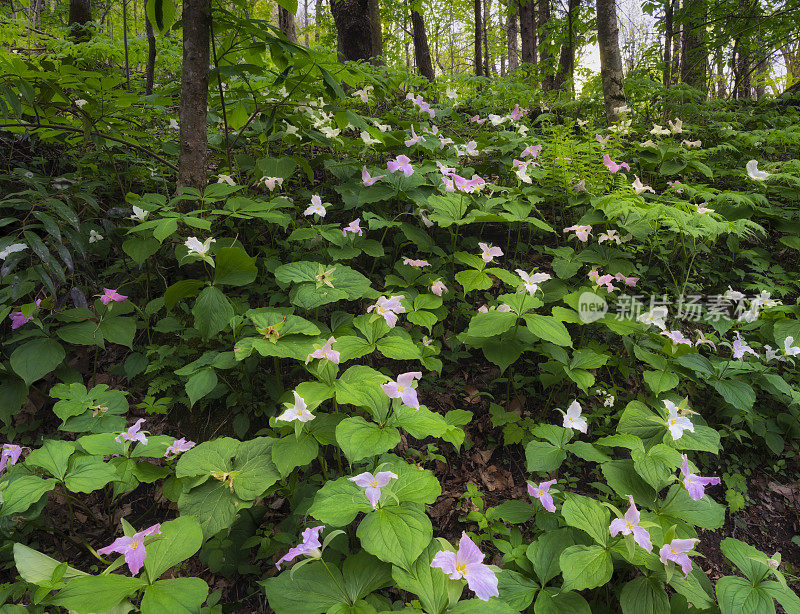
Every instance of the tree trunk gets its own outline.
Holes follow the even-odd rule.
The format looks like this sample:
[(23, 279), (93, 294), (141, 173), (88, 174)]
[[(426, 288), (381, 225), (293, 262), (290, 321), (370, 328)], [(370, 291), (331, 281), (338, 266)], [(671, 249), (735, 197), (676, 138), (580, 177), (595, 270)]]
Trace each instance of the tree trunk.
[[(413, 33), (413, 39), (415, 59), (417, 67), (421, 75), (430, 81), (434, 81), (435, 77), (424, 21), (422, 14), (412, 7), (411, 12), (411, 18)], [(418, 9), (422, 10), (421, 5)]]
[(538, 4), (538, 11), (537, 22), (540, 30), (540, 34), (538, 55), (539, 61), (542, 65), (541, 68), (544, 74), (542, 78), (542, 87), (544, 91), (550, 91), (554, 89), (555, 83), (555, 59), (550, 39), (550, 34), (552, 30), (551, 17), (551, 0), (537, 0)]
[(371, 20), (369, 18), (369, 0), (332, 0), (331, 5), (331, 10), (337, 30), (337, 44), (340, 61), (354, 60), (369, 60), (374, 57), (372, 46), (373, 37)]
[(308, 0), (304, 0), (303, 26), (304, 43), (306, 47), (309, 47), (309, 36), (308, 29), (309, 25), (308, 16), (308, 9), (309, 7)]
[(209, 51), (211, 20), (211, 0), (183, 0), (183, 60), (181, 78), (180, 123), (180, 150), (178, 164), (178, 187), (190, 187), (202, 190), (206, 184), (207, 128), (207, 105), (209, 78)]
[(489, 33), (491, 26), (491, 15), (490, 11), (491, 7), (491, 0), (483, 0), (483, 33), (484, 55), (484, 74), (487, 78), (491, 76), (491, 65), (489, 49)]
[(507, 45), (508, 71), (513, 72), (517, 67), (519, 63), (519, 58), (517, 38), (518, 38), (517, 13), (516, 7), (512, 5), (508, 7), (509, 13), (507, 24)]
[(129, 54), (128, 39), (127, 35), (128, 31), (127, 18), (127, 0), (122, 0), (122, 11), (123, 33), (123, 41), (125, 65), (126, 85), (126, 90), (130, 92), (130, 67)]
[(482, 45), (482, 29), (481, 0), (473, 0), (474, 12), (474, 68), (476, 76), (483, 76)]
[(368, 0), (369, 4), (369, 14), (371, 33), (372, 59), (371, 61), (375, 64), (381, 63), (383, 54), (382, 23), (380, 9), (380, 0)]
[(662, 82), (665, 88), (669, 87), (671, 83), (672, 67), (672, 54), (674, 15), (673, 11), (674, 7), (674, 0), (666, 0), (665, 5), (665, 17), (664, 17), (665, 31)]
[(682, 22), (683, 26), (681, 58), (681, 81), (691, 86), (706, 91), (707, 51), (705, 40), (705, 10), (694, 3), (688, 3), (685, 7)]
[(521, 62), (537, 65), (537, 28), (535, 4), (535, 0), (519, 0), (518, 4), (519, 10), (519, 15), (521, 39)]
[(751, 52), (751, 43), (749, 26), (758, 0), (739, 0), (739, 9), (740, 13), (743, 17), (743, 24), (747, 29), (737, 37), (734, 45), (735, 55), (734, 69), (735, 77), (734, 90), (737, 99), (748, 99), (752, 97), (751, 88), (751, 73), (750, 73), (752, 57)]
[(567, 25), (566, 40), (562, 40), (558, 71), (555, 76), (554, 83), (555, 89), (563, 91), (570, 95), (573, 93), (575, 50), (574, 33), (574, 23), (578, 16), (580, 5), (580, 0), (569, 0), (567, 12)]
[(295, 15), (291, 13), (281, 6), (278, 6), (278, 23), (280, 31), (285, 34), (288, 40), (293, 43), (297, 42), (295, 19)]
[(68, 26), (70, 30), (70, 35), (74, 43), (87, 42), (91, 39), (91, 29), (88, 24), (92, 21), (91, 8), (91, 4), (90, 0), (70, 0), (69, 5), (69, 9)]
[(323, 9), (323, 4), (322, 0), (316, 0), (315, 5), (315, 21), (314, 19), (315, 27), (315, 33), (314, 38), (315, 42), (319, 41), (320, 34), (319, 25), (319, 18), (322, 13)]
[[(671, 56), (672, 62), (670, 70), (671, 78), (670, 84), (677, 84), (680, 73), (681, 44), (682, 38), (682, 24), (674, 22), (673, 16), (673, 26), (672, 49)], [(683, 0), (674, 0), (673, 5), (673, 15), (682, 9)]]
[(621, 56), (618, 37), (618, 31), (615, 2), (614, 0), (597, 0), (597, 26), (599, 50), (606, 119), (608, 125), (614, 124), (618, 119), (617, 108), (625, 105), (626, 101), (623, 86), (623, 77)]
[(154, 74), (157, 48), (156, 47), (156, 41), (152, 25), (148, 18), (145, 9), (145, 28), (148, 45), (148, 54), (145, 72), (145, 89), (146, 95), (151, 95), (153, 90)]

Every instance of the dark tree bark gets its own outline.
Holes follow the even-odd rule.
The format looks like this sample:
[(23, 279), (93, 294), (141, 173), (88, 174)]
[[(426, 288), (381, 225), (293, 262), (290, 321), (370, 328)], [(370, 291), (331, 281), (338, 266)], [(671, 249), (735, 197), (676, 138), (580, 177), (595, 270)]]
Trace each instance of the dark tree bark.
[(69, 9), (68, 26), (70, 30), (70, 35), (73, 41), (77, 43), (90, 41), (92, 33), (89, 25), (92, 20), (90, 0), (70, 0), (69, 5)]
[(380, 9), (380, 0), (369, 0), (369, 15), (371, 31), (372, 57), (373, 64), (382, 62), (383, 49), (382, 24)]
[(122, 0), (122, 10), (123, 32), (123, 41), (125, 64), (126, 88), (130, 92), (130, 71), (129, 50), (128, 43), (127, 6), (127, 0)]
[(559, 67), (554, 80), (555, 89), (564, 91), (570, 95), (573, 93), (574, 73), (575, 51), (575, 45), (574, 24), (577, 19), (580, 6), (580, 0), (569, 0), (568, 4), (566, 40), (562, 40), (559, 62)]
[(597, 25), (602, 84), (604, 97), (606, 121), (609, 126), (618, 120), (617, 108), (625, 105), (626, 101), (623, 86), (623, 77), (621, 56), (618, 37), (618, 31), (615, 2), (614, 0), (597, 0)]
[(682, 38), (682, 27), (680, 23), (676, 23), (674, 17), (676, 12), (680, 11), (683, 1), (681, 0), (673, 0), (673, 30), (672, 43), (670, 75), (670, 84), (676, 84), (679, 78), (680, 72), (681, 44)]
[(286, 36), (289, 41), (295, 43), (297, 42), (296, 28), (295, 23), (295, 15), (279, 5), (278, 10), (278, 22), (279, 28)]
[(322, 13), (323, 9), (323, 0), (315, 0), (315, 33), (314, 38), (315, 42), (319, 42), (319, 17)]
[(674, 4), (675, 0), (665, 0), (665, 15), (664, 19), (665, 29), (664, 54), (663, 60), (664, 62), (662, 77), (662, 81), (665, 88), (670, 86), (672, 75), (672, 51), (673, 37), (674, 15)]
[(147, 17), (146, 10), (145, 12), (145, 28), (148, 45), (148, 54), (145, 72), (145, 87), (146, 95), (152, 94), (154, 78), (155, 65), (157, 48), (156, 47), (156, 41), (152, 25)]
[(331, 10), (337, 30), (337, 47), (341, 61), (354, 60), (369, 60), (374, 57), (372, 42), (373, 38), (372, 23), (369, 17), (369, 0), (332, 0), (331, 5)]
[(180, 150), (178, 164), (178, 187), (190, 187), (202, 190), (206, 184), (207, 126), (207, 104), (209, 80), (209, 51), (211, 20), (211, 0), (183, 0), (183, 59), (181, 79), (180, 122)]
[(537, 28), (535, 0), (518, 0), (521, 40), (521, 61), (525, 63), (537, 65)]
[(682, 21), (683, 25), (681, 53), (681, 81), (691, 86), (702, 90), (706, 90), (707, 56), (707, 50), (705, 42), (705, 11), (692, 2), (686, 5)]
[[(421, 75), (430, 81), (434, 81), (435, 77), (423, 16), (414, 5), (411, 6), (411, 18), (413, 34), (413, 40), (415, 59), (417, 67)], [(419, 11), (423, 8), (419, 6)]]
[(757, 4), (757, 0), (739, 0), (739, 9), (745, 31), (735, 38), (734, 49), (734, 92), (737, 99), (748, 99), (752, 97), (751, 84), (751, 71), (752, 55), (750, 31), (749, 26), (752, 22)]
[(507, 45), (508, 71), (513, 72), (517, 67), (519, 63), (519, 56), (517, 38), (518, 38), (517, 11), (516, 6), (509, 6), (509, 13), (507, 24)]
[(491, 16), (490, 12), (491, 6), (491, 0), (483, 0), (483, 20), (482, 24), (483, 30), (484, 60), (484, 74), (487, 78), (491, 76), (491, 64), (489, 48), (489, 35), (491, 20)]
[(481, 0), (473, 0), (474, 10), (474, 68), (476, 76), (483, 76), (482, 43), (482, 25)]
[(538, 13), (537, 20), (540, 32), (538, 56), (541, 68), (544, 73), (542, 80), (542, 86), (543, 90), (548, 91), (554, 89), (555, 81), (554, 75), (556, 70), (555, 63), (555, 59), (549, 39), (549, 35), (552, 29), (551, 18), (551, 0), (538, 0)]

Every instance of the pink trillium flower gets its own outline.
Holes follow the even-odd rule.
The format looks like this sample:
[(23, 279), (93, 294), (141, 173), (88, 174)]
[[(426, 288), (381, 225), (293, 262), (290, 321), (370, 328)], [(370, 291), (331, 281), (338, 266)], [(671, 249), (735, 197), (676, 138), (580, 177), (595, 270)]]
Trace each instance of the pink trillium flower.
[(640, 514), (631, 495), (628, 495), (630, 505), (623, 518), (618, 518), (612, 521), (609, 527), (611, 536), (613, 537), (620, 533), (624, 535), (632, 534), (636, 543), (648, 552), (652, 550), (652, 545), (649, 533), (645, 528), (639, 526), (640, 518)]
[(750, 353), (757, 357), (757, 353), (741, 338), (740, 332), (735, 332), (736, 338), (732, 344), (733, 357), (737, 359), (742, 359), (745, 353)]
[(172, 453), (177, 455), (181, 453), (189, 450), (195, 446), (195, 442), (189, 441), (188, 442), (185, 438), (175, 439), (172, 445), (167, 448), (164, 456), (165, 458)]
[(499, 596), (498, 579), (495, 574), (487, 565), (483, 563), (484, 555), (477, 546), (468, 536), (466, 532), (462, 532), (458, 550), (454, 553), (446, 550), (442, 550), (436, 553), (431, 563), (431, 567), (441, 569), (452, 580), (465, 579), (469, 588), (474, 592), (479, 599), (486, 601), (493, 597)]
[(700, 330), (696, 330), (697, 335), (698, 339), (695, 343), (695, 347), (699, 347), (699, 346), (704, 344), (708, 345), (712, 347), (712, 349), (716, 351), (716, 347), (713, 341), (707, 339), (704, 333)]
[(360, 228), (360, 217), (354, 220), (347, 226), (342, 230), (344, 238), (345, 236), (346, 238), (348, 231), (359, 236), (363, 236), (363, 229)]
[(516, 121), (522, 118), (526, 113), (520, 109), (519, 104), (515, 104), (514, 108), (508, 115), (509, 119)]
[(432, 293), (436, 295), (441, 297), (443, 293), (448, 293), (448, 290), (444, 283), (440, 280), (435, 280), (431, 285), (431, 289)]
[(618, 245), (622, 244), (622, 240), (618, 233), (618, 231), (614, 229), (609, 229), (606, 233), (601, 233), (598, 237), (598, 243), (602, 243), (606, 241), (614, 242)]
[(692, 345), (691, 340), (684, 336), (683, 331), (662, 331), (660, 334), (665, 336), (672, 340), (673, 346), (681, 344), (685, 344), (691, 347)]
[(496, 311), (501, 312), (511, 312), (511, 307), (508, 305), (504, 303), (496, 307)]
[(469, 156), (476, 156), (480, 153), (477, 148), (477, 141), (472, 140), (463, 145), (463, 153)]
[(720, 484), (720, 477), (703, 477), (693, 473), (689, 470), (688, 463), (688, 457), (684, 454), (682, 458), (681, 472), (684, 476), (683, 483), (691, 499), (696, 500), (703, 499), (705, 486)]
[(403, 404), (417, 410), (420, 408), (416, 389), (412, 388), (413, 381), (421, 378), (422, 372), (409, 372), (398, 375), (397, 381), (391, 381), (380, 386), (389, 398), (399, 398)]
[(144, 544), (144, 538), (150, 535), (161, 534), (160, 522), (142, 531), (136, 533), (131, 537), (125, 536), (118, 538), (107, 547), (97, 550), (97, 554), (105, 556), (113, 552), (124, 555), (125, 561), (132, 575), (137, 575), (144, 563), (146, 556), (146, 550)]
[(631, 287), (635, 287), (638, 282), (640, 278), (638, 277), (627, 277), (623, 274), (618, 272), (614, 277), (618, 281), (622, 281), (627, 286)]
[(407, 147), (411, 147), (419, 142), (424, 141), (424, 137), (415, 133), (413, 125), (412, 124), (411, 131), (412, 137), (404, 142)]
[(489, 312), (489, 308), (488, 305), (483, 305), (477, 309), (477, 312), (480, 313), (487, 313)]
[(494, 257), (499, 257), (504, 255), (502, 250), (498, 247), (490, 247), (488, 243), (479, 242), (478, 245), (481, 251), (481, 257), (484, 262), (488, 263), (493, 261)]
[(307, 357), (305, 363), (308, 364), (312, 358), (321, 359), (326, 359), (335, 364), (339, 364), (340, 360), (340, 352), (332, 350), (332, 344), (337, 341), (332, 335), (323, 346), (310, 353)]
[(22, 452), (21, 446), (15, 444), (7, 443), (2, 446), (0, 454), (0, 472), (4, 471), (9, 466), (16, 464)]
[(362, 167), (362, 181), (365, 187), (370, 187), (379, 180), (387, 176), (385, 175), (381, 175), (372, 177), (367, 170), (367, 168), (364, 164)]
[(671, 560), (679, 565), (687, 578), (692, 568), (691, 561), (687, 554), (694, 548), (695, 543), (700, 540), (696, 538), (690, 539), (673, 539), (670, 543), (663, 546), (659, 552), (661, 562), (665, 564)]
[(649, 191), (654, 194), (656, 194), (654, 190), (651, 186), (643, 185), (637, 174), (635, 175), (635, 179), (631, 186), (636, 194), (640, 194), (645, 191)]
[(600, 144), (602, 150), (603, 149), (604, 149), (606, 144), (608, 141), (610, 137), (610, 135), (604, 137), (599, 134), (596, 134), (595, 137), (596, 141)]
[(441, 161), (437, 160), (436, 163), (437, 166), (442, 175), (451, 175), (455, 174), (456, 170), (454, 167), (449, 167), (442, 163)]
[(477, 125), (482, 125), (486, 122), (486, 118), (480, 118), (480, 116), (476, 114), (470, 118), (470, 121), (479, 124)]
[(608, 154), (606, 154), (603, 159), (603, 163), (606, 167), (611, 173), (615, 174), (624, 168), (630, 172), (630, 168), (628, 164), (624, 162), (618, 164), (612, 160)]
[(403, 264), (409, 266), (416, 268), (422, 268), (431, 265), (427, 260), (417, 259), (404, 258)]
[(523, 288), (531, 295), (535, 294), (538, 290), (538, 284), (539, 284), (552, 278), (548, 273), (533, 273), (529, 274), (521, 269), (515, 269), (516, 273), (519, 275), (523, 282)]
[(455, 192), (455, 184), (453, 178), (444, 175), (443, 174), (441, 178), (445, 188), (445, 191), (450, 193)]
[(399, 171), (403, 173), (406, 178), (412, 175), (414, 171), (409, 158), (402, 154), (396, 157), (395, 160), (392, 160), (387, 163), (387, 170), (393, 173)]
[(390, 298), (380, 297), (375, 304), (367, 308), (367, 313), (374, 311), (384, 318), (388, 326), (392, 328), (396, 325), (397, 319), (397, 314), (401, 313), (405, 313), (405, 309), (399, 301), (404, 298), (403, 294), (398, 296), (391, 296)]
[(266, 187), (272, 192), (277, 186), (281, 187), (284, 180), (282, 177), (263, 177), (262, 180)]
[(588, 242), (588, 237), (592, 230), (592, 225), (572, 225), (574, 226), (567, 227), (563, 229), (563, 233), (575, 232), (576, 236), (578, 240), (585, 243)]
[(468, 180), (460, 175), (454, 174), (452, 178), (455, 187), (460, 191), (467, 193), (472, 193), (479, 189), (479, 187), (487, 182), (477, 175), (473, 175), (472, 179)]
[(30, 316), (25, 316), (22, 311), (12, 312), (8, 315), (11, 320), (11, 329), (15, 330), (19, 328), (28, 322), (31, 321), (36, 310), (40, 307), (41, 303), (41, 299), (36, 299), (35, 303), (36, 307)]
[(315, 417), (307, 408), (305, 401), (295, 390), (294, 393), (294, 405), (286, 409), (280, 416), (276, 417), (276, 420), (279, 420), (289, 422), (296, 420), (300, 422), (307, 422), (314, 419)]
[(348, 479), (360, 487), (365, 488), (365, 494), (374, 510), (376, 508), (381, 496), (381, 488), (387, 486), (392, 479), (397, 479), (398, 477), (394, 472), (388, 471), (381, 471), (374, 475), (369, 472), (364, 472)]
[(145, 418), (141, 418), (136, 421), (136, 423), (123, 432), (116, 436), (115, 439), (118, 443), (122, 443), (123, 441), (136, 442), (140, 442), (144, 445), (147, 445), (148, 441), (144, 433), (140, 432), (141, 424), (145, 422)]
[(549, 492), (550, 487), (558, 481), (554, 479), (542, 482), (537, 487), (529, 483), (527, 484), (528, 494), (533, 497), (539, 499), (544, 509), (550, 512), (555, 512), (556, 508), (552, 496)]
[(692, 422), (687, 416), (679, 416), (679, 408), (672, 401), (664, 400), (665, 407), (668, 411), (668, 417), (666, 421), (666, 425), (674, 441), (681, 438), (685, 429), (693, 433), (694, 429)]
[(315, 558), (321, 558), (321, 543), (319, 539), (320, 532), (324, 529), (324, 525), (305, 529), (302, 534), (302, 542), (296, 546), (292, 548), (282, 557), (276, 563), (276, 569), (281, 570), (281, 564), (285, 561), (289, 562), (299, 556), (306, 555)]
[(118, 302), (124, 302), (128, 297), (120, 294), (115, 290), (107, 288), (104, 288), (104, 294), (100, 296), (100, 300), (104, 305), (108, 305), (111, 301)]
[(520, 157), (529, 157), (534, 159), (538, 156), (542, 149), (542, 145), (538, 144), (534, 145), (531, 145), (527, 147), (521, 152)]
[(578, 401), (574, 400), (567, 409), (563, 419), (563, 427), (577, 430), (585, 434), (587, 433), (588, 427), (586, 420), (581, 417), (582, 408)]

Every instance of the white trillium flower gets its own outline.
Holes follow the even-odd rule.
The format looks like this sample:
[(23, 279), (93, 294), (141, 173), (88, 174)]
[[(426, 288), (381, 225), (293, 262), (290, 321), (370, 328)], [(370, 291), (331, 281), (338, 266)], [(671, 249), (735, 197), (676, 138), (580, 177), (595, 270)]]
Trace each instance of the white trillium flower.
[(142, 222), (149, 216), (149, 212), (133, 204), (132, 209), (133, 213), (129, 218), (135, 220)]
[(286, 409), (276, 420), (291, 422), (296, 420), (302, 422), (307, 422), (314, 419), (315, 417), (307, 408), (305, 401), (295, 390), (294, 393), (294, 405)]
[(8, 246), (0, 251), (0, 260), (4, 260), (13, 253), (21, 252), (29, 247), (25, 244), (20, 243), (16, 243)]
[(172, 129), (179, 130), (179, 125), (178, 121), (173, 118), (169, 120), (169, 128)]
[(183, 243), (188, 249), (188, 254), (195, 254), (202, 257), (206, 255), (210, 249), (211, 243), (216, 242), (215, 238), (209, 237), (202, 243), (197, 237), (190, 237)]
[(569, 428), (580, 431), (585, 434), (587, 433), (588, 427), (586, 420), (581, 417), (582, 407), (575, 399), (568, 408), (564, 416), (563, 423), (564, 428)]
[(664, 404), (668, 411), (668, 417), (666, 421), (666, 425), (674, 441), (681, 438), (685, 430), (689, 430), (690, 432), (694, 432), (694, 428), (691, 420), (687, 417), (678, 415), (679, 408), (671, 401), (667, 400), (663, 400)]
[(650, 325), (656, 326), (662, 330), (666, 330), (665, 320), (668, 314), (667, 306), (657, 306), (647, 312), (641, 314), (637, 317), (637, 321)]
[(104, 237), (94, 229), (90, 229), (89, 237), (88, 241), (90, 244), (93, 243), (101, 241)]
[(769, 178), (770, 174), (757, 168), (759, 162), (755, 160), (749, 160), (746, 166), (747, 173), (750, 178), (757, 181), (763, 181)]
[(237, 184), (236, 183), (233, 178), (228, 175), (222, 174), (221, 173), (218, 177), (217, 183), (226, 183), (231, 186), (235, 186)]

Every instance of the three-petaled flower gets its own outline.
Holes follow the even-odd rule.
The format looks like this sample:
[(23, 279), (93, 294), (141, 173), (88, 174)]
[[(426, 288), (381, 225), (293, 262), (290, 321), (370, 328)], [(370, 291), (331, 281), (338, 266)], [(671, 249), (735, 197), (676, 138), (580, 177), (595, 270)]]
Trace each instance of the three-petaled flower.
[(2, 445), (2, 448), (0, 454), (0, 472), (6, 469), (6, 467), (16, 464), (22, 452), (21, 446), (15, 444), (7, 443)]
[(379, 315), (384, 318), (388, 326), (392, 328), (396, 325), (397, 319), (397, 314), (401, 313), (405, 313), (405, 309), (399, 301), (405, 297), (403, 295), (399, 295), (388, 298), (381, 296), (374, 305), (368, 306), (367, 313), (374, 311)]
[(389, 398), (399, 398), (403, 404), (418, 410), (420, 407), (416, 389), (412, 387), (414, 380), (419, 380), (422, 376), (422, 372), (409, 372), (398, 375), (397, 381), (391, 381), (380, 386)]
[(365, 164), (362, 168), (362, 181), (365, 187), (370, 187), (379, 180), (387, 176), (385, 175), (371, 176), (367, 169)]
[(346, 237), (348, 232), (350, 232), (359, 236), (363, 236), (363, 230), (360, 226), (360, 218), (357, 218), (342, 230), (344, 236)]
[(517, 269), (514, 271), (519, 275), (523, 282), (523, 288), (528, 294), (533, 295), (539, 290), (538, 285), (543, 282), (552, 278), (548, 273), (528, 273), (521, 269)]
[(328, 360), (335, 364), (339, 364), (340, 360), (340, 352), (336, 351), (332, 349), (332, 344), (336, 342), (336, 340), (332, 335), (323, 346), (308, 354), (305, 363), (308, 364), (312, 358)]
[(290, 406), (280, 415), (275, 419), (288, 422), (294, 421), (307, 422), (314, 419), (315, 417), (307, 408), (305, 401), (295, 390), (294, 393), (294, 404)]
[(381, 496), (381, 488), (387, 486), (391, 479), (397, 479), (398, 477), (393, 471), (381, 471), (374, 475), (369, 472), (364, 472), (348, 479), (360, 487), (365, 488), (365, 494), (368, 500), (375, 510)]
[(676, 406), (675, 403), (669, 400), (663, 400), (665, 406), (668, 411), (668, 416), (665, 423), (673, 439), (677, 440), (681, 438), (685, 429), (694, 433), (694, 427), (691, 421), (688, 417), (679, 415), (680, 407)]
[(111, 302), (124, 302), (129, 297), (119, 294), (115, 289), (104, 288), (104, 293), (100, 296), (100, 300), (104, 305), (108, 305)]
[(635, 542), (649, 553), (652, 549), (652, 545), (648, 531), (639, 525), (640, 519), (640, 513), (636, 507), (633, 496), (628, 495), (629, 503), (629, 507), (623, 518), (614, 519), (609, 526), (611, 537), (615, 536), (620, 533), (624, 535), (632, 534)]
[(494, 246), (494, 247), (488, 244), (483, 242), (479, 242), (478, 245), (481, 251), (481, 257), (483, 261), (487, 263), (492, 262), (495, 257), (499, 257), (504, 255), (502, 250), (498, 247)]
[(572, 225), (574, 226), (567, 227), (563, 229), (563, 233), (575, 232), (575, 234), (579, 241), (584, 242), (584, 243), (588, 242), (588, 237), (592, 230), (592, 225)]
[(140, 570), (143, 565), (147, 555), (144, 543), (144, 537), (161, 533), (160, 522), (131, 536), (125, 536), (118, 538), (108, 546), (97, 550), (97, 554), (102, 555), (110, 554), (113, 552), (124, 555), (125, 561), (132, 575), (136, 575)]
[(211, 247), (211, 243), (217, 242), (215, 238), (210, 237), (201, 242), (197, 237), (190, 237), (183, 243), (188, 249), (188, 255), (196, 255), (202, 257), (206, 256)]
[(314, 558), (320, 558), (322, 545), (319, 539), (320, 532), (324, 529), (324, 525), (314, 527), (305, 529), (302, 534), (302, 542), (296, 546), (292, 548), (282, 557), (275, 563), (278, 570), (281, 568), (281, 562), (294, 560), (296, 557), (304, 555)]
[(440, 280), (434, 280), (431, 285), (431, 289), (432, 293), (438, 296), (442, 296), (442, 294), (448, 292), (446, 285)]
[(563, 427), (577, 430), (585, 434), (587, 433), (588, 426), (586, 420), (581, 417), (582, 412), (582, 408), (578, 401), (574, 400), (570, 405), (564, 415), (563, 422)]
[(555, 512), (556, 508), (552, 496), (549, 492), (550, 487), (554, 485), (558, 480), (552, 479), (553, 480), (543, 481), (537, 486), (528, 483), (527, 488), (529, 495), (539, 500), (543, 508), (549, 512)]
[(469, 537), (466, 532), (462, 532), (457, 552), (442, 550), (436, 553), (430, 565), (434, 568), (439, 568), (453, 580), (465, 579), (469, 588), (474, 592), (479, 599), (486, 601), (493, 597), (499, 596), (498, 579), (494, 572), (483, 562), (484, 555), (477, 546)]
[(691, 499), (696, 500), (702, 499), (705, 493), (704, 488), (709, 485), (715, 485), (720, 484), (720, 477), (702, 477), (690, 471), (688, 464), (688, 457), (684, 454), (682, 458), (681, 472), (684, 476), (683, 483)]
[(313, 215), (315, 214), (321, 217), (325, 217), (326, 213), (326, 209), (322, 203), (320, 195), (312, 195), (311, 202), (310, 206), (304, 210), (304, 215), (307, 216)]
[(402, 154), (396, 157), (395, 160), (392, 160), (387, 163), (387, 170), (393, 173), (399, 171), (403, 173), (406, 178), (412, 175), (414, 171), (409, 157)]
[(680, 566), (686, 577), (692, 569), (691, 561), (688, 554), (694, 547), (695, 543), (699, 541), (696, 537), (689, 539), (673, 539), (670, 543), (663, 546), (659, 552), (661, 562), (666, 565), (668, 561), (672, 561), (676, 563)]
[(141, 418), (136, 421), (136, 423), (115, 437), (115, 439), (118, 443), (122, 443), (124, 441), (131, 442), (139, 442), (143, 445), (147, 445), (148, 441), (144, 433), (140, 431), (141, 425), (145, 422), (145, 418)]

